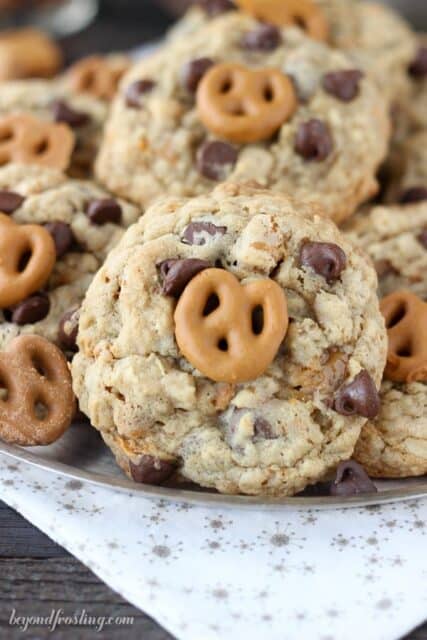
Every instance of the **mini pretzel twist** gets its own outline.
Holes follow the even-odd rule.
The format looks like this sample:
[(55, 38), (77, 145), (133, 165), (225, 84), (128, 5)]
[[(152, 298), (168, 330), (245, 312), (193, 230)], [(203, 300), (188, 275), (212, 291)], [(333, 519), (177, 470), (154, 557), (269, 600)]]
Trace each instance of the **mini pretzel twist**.
[(0, 438), (7, 442), (23, 446), (44, 445), (50, 444), (61, 436), (71, 423), (75, 409), (75, 400), (72, 388), (71, 377), (65, 357), (57, 347), (42, 337), (31, 335), (24, 335), (11, 342), (7, 350), (0, 354), (0, 377), (2, 393), (0, 395)]
[(311, 38), (323, 41), (328, 40), (329, 30), (328, 23), (322, 10), (311, 0), (235, 0), (236, 4), (244, 11), (262, 21), (281, 26), (294, 25), (304, 29)]
[(278, 284), (269, 279), (256, 280), (242, 286), (234, 275), (224, 270), (212, 268), (201, 272), (190, 281), (179, 300), (175, 312), (175, 335), (180, 350), (187, 360), (205, 376), (217, 382), (239, 383), (255, 379), (264, 373), (275, 357), (280, 345), (286, 334), (288, 326), (287, 302), (284, 292)]
[(197, 91), (197, 106), (200, 119), (209, 130), (221, 138), (238, 143), (252, 143), (270, 138), (293, 114), (297, 106), (297, 99), (291, 80), (278, 70), (273, 68), (257, 70), (248, 69), (241, 65), (230, 63), (214, 65), (203, 77)]
[(46, 229), (38, 225), (18, 225), (5, 214), (0, 213), (0, 308), (5, 308), (15, 305), (40, 289), (47, 281), (53, 269), (56, 259), (56, 252), (53, 238)]
[(101, 56), (90, 56), (79, 61), (70, 69), (69, 76), (70, 84), (72, 89), (77, 92), (88, 93), (102, 100), (110, 101), (117, 92), (118, 85), (129, 65), (126, 63), (113, 65)]
[(74, 146), (74, 135), (67, 125), (45, 122), (27, 114), (13, 114), (0, 119), (0, 166), (9, 162), (29, 164), (37, 164), (42, 166), (64, 170), (68, 167)]
[(382, 299), (381, 304), (381, 310), (385, 318), (389, 342), (387, 364), (384, 377), (394, 381), (403, 382), (427, 381), (427, 303), (409, 291), (403, 290), (394, 293)]

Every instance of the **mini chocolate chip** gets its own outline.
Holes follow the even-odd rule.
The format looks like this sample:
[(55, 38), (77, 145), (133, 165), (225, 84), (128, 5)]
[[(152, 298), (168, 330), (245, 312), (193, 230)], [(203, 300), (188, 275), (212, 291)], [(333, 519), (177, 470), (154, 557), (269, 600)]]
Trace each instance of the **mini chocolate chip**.
[(218, 141), (205, 142), (199, 149), (197, 155), (197, 168), (202, 175), (210, 180), (221, 181), (225, 179), (228, 172), (235, 164), (237, 159), (237, 150), (229, 144)]
[(301, 123), (296, 134), (295, 147), (295, 151), (305, 159), (309, 161), (322, 161), (329, 156), (333, 148), (333, 143), (328, 126), (323, 121), (316, 119), (312, 119), (304, 123)]
[(122, 217), (122, 211), (121, 207), (115, 199), (111, 198), (92, 200), (88, 205), (86, 211), (87, 215), (92, 223), (96, 225), (102, 225), (108, 223), (112, 223), (119, 224)]
[(323, 78), (323, 88), (330, 94), (344, 102), (351, 102), (359, 93), (359, 84), (364, 74), (360, 70), (354, 69), (326, 73)]
[(342, 387), (335, 396), (334, 404), (334, 408), (337, 413), (346, 416), (358, 415), (366, 418), (373, 419), (378, 415), (380, 408), (380, 400), (378, 392), (374, 383), (371, 377), (367, 371), (363, 369), (350, 384)]
[(377, 274), (380, 279), (388, 275), (394, 274), (398, 273), (393, 265), (390, 260), (386, 259), (382, 259), (374, 262), (374, 266)]
[(80, 307), (75, 306), (63, 314), (63, 315), (60, 321), (58, 329), (58, 340), (63, 348), (69, 351), (77, 351), (77, 342), (76, 344), (79, 324), (79, 315)]
[(132, 83), (126, 88), (125, 93), (125, 98), (127, 106), (133, 108), (141, 108), (141, 96), (151, 91), (156, 85), (155, 81), (148, 79), (142, 79)]
[(148, 455), (143, 455), (137, 465), (130, 461), (130, 473), (133, 480), (139, 483), (154, 485), (160, 485), (170, 477), (175, 470), (177, 463), (169, 460), (164, 460)]
[(200, 272), (211, 267), (210, 263), (204, 260), (194, 259), (170, 259), (159, 263), (160, 273), (163, 281), (162, 286), (162, 290), (163, 294), (177, 298), (181, 295), (188, 283)]
[(49, 232), (53, 239), (55, 244), (57, 258), (60, 258), (70, 249), (74, 242), (74, 236), (69, 224), (61, 221), (55, 221), (44, 224), (45, 229)]
[(329, 491), (331, 495), (336, 496), (347, 497), (361, 494), (372, 493), (376, 493), (377, 489), (361, 465), (351, 459), (340, 463), (337, 468), (335, 480), (331, 483)]
[(277, 439), (277, 436), (275, 434), (271, 425), (268, 421), (261, 417), (256, 417), (254, 424), (254, 441), (263, 440), (268, 440)]
[(423, 245), (426, 250), (427, 248), (427, 229), (426, 227), (418, 236), (418, 241)]
[(214, 65), (214, 61), (209, 58), (205, 57), (192, 60), (185, 64), (182, 71), (182, 85), (191, 93), (195, 93), (202, 78), (209, 69)]
[(222, 13), (230, 11), (236, 9), (234, 3), (229, 0), (199, 0), (198, 4), (210, 17), (214, 17)]
[(338, 245), (330, 243), (314, 242), (304, 242), (301, 247), (300, 251), (299, 260), (300, 265), (308, 267), (314, 270), (317, 274), (325, 278), (329, 284), (339, 279), (342, 272), (346, 267), (347, 258), (344, 252)]
[(68, 105), (65, 101), (59, 100), (55, 100), (51, 105), (54, 121), (64, 123), (68, 125), (72, 128), (78, 128), (84, 126), (90, 122), (91, 118), (86, 112), (78, 111)]
[(227, 232), (227, 227), (223, 226), (217, 226), (210, 222), (191, 222), (186, 228), (182, 236), (182, 242), (186, 244), (193, 245), (202, 246), (206, 244), (206, 235), (210, 236), (213, 238), (222, 236)]
[(399, 198), (399, 203), (404, 204), (412, 204), (421, 202), (427, 200), (427, 188), (420, 186), (415, 186), (406, 189), (400, 193)]
[(48, 295), (43, 292), (39, 292), (31, 296), (10, 308), (8, 309), (10, 320), (13, 323), (20, 326), (27, 324), (34, 324), (46, 318), (50, 310), (50, 301)]
[(0, 211), (6, 214), (12, 214), (22, 205), (25, 200), (26, 199), (19, 194), (11, 191), (0, 191)]
[(246, 49), (251, 50), (270, 51), (276, 49), (281, 42), (281, 34), (279, 29), (274, 25), (266, 23), (262, 23), (251, 31), (247, 32), (242, 39), (242, 46)]
[(421, 79), (427, 76), (427, 47), (420, 47), (415, 58), (409, 67), (409, 73), (413, 78)]

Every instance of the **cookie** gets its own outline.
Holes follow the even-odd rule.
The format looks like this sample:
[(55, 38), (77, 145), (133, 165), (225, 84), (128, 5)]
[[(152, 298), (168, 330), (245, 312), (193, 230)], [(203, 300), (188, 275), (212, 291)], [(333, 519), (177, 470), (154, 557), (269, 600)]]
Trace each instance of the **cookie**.
[[(46, 122), (66, 125), (75, 139), (73, 151), (67, 171), (73, 177), (89, 177), (92, 172), (93, 161), (99, 146), (103, 128), (107, 113), (107, 104), (91, 96), (75, 94), (64, 87), (62, 81), (27, 80), (6, 82), (1, 85), (0, 98), (0, 125), (3, 119), (12, 115), (22, 114), (29, 115)], [(2, 141), (0, 139), (0, 151)]]
[(91, 56), (81, 59), (71, 66), (64, 76), (64, 83), (72, 92), (86, 94), (105, 101), (110, 101), (116, 93), (120, 80), (130, 66), (131, 62), (129, 57), (123, 54), (111, 54), (103, 56), (97, 55)]
[[(325, 39), (331, 46), (339, 48), (347, 52), (357, 66), (374, 77), (386, 97), (391, 101), (402, 96), (402, 91), (408, 91), (407, 68), (415, 56), (416, 44), (415, 36), (404, 19), (390, 8), (381, 4), (351, 0), (306, 0), (300, 3), (287, 0), (279, 0), (277, 7), (270, 16), (271, 21), (289, 6), (296, 12), (293, 16), (294, 27), (305, 20), (305, 31), (310, 35), (304, 10), (316, 15), (316, 19), (325, 23)], [(170, 35), (171, 39), (187, 38), (209, 21), (215, 20), (220, 16), (228, 14), (230, 19), (238, 4), (242, 10), (259, 5), (258, 15), (263, 18), (263, 1), (238, 2), (234, 3), (228, 0), (205, 0), (196, 4), (172, 30)]]
[(192, 199), (171, 198), (158, 201), (126, 234), (94, 278), (81, 309), (78, 340), (79, 350), (72, 364), (74, 387), (82, 408), (112, 450), (124, 471), (137, 482), (159, 484), (173, 474), (225, 493), (291, 495), (323, 477), (350, 456), (367, 416), (374, 416), (379, 409), (377, 392), (384, 366), (386, 350), (384, 323), (378, 308), (376, 274), (363, 255), (348, 243), (332, 222), (279, 194), (225, 183), (209, 194)]
[[(76, 330), (78, 318), (77, 309), (94, 275), (110, 250), (120, 239), (124, 228), (138, 219), (139, 209), (121, 200), (112, 199), (110, 195), (93, 183), (69, 179), (61, 172), (32, 165), (26, 166), (13, 164), (0, 168), (0, 233), (2, 261), (0, 273), (0, 349), (6, 348), (11, 340), (22, 334), (36, 334), (56, 343), (71, 353), (75, 348), (75, 334), (73, 345), (72, 332)], [(15, 269), (20, 263), (20, 270)]]
[(291, 194), (302, 202), (312, 204), (320, 201), (326, 215), (338, 221), (353, 213), (357, 205), (377, 191), (376, 169), (386, 153), (389, 125), (385, 104), (376, 87), (346, 56), (306, 37), (298, 31), (261, 25), (249, 16), (234, 12), (212, 22), (187, 39), (175, 40), (153, 56), (138, 63), (124, 79), (113, 107), (97, 162), (97, 177), (112, 191), (145, 206), (163, 194), (191, 196), (210, 191), (218, 181), (248, 182), (254, 180), (263, 187)]
[(421, 130), (404, 139), (400, 144), (395, 145), (391, 152), (387, 162), (385, 197), (386, 202), (393, 203), (398, 203), (406, 205), (427, 200), (427, 130)]
[(410, 88), (409, 93), (404, 95), (400, 102), (402, 112), (401, 117), (408, 121), (408, 125), (412, 130), (427, 129), (427, 35), (424, 34), (419, 37), (417, 50), (408, 66), (407, 73)]
[(58, 45), (44, 33), (35, 29), (27, 28), (17, 30), (3, 31), (0, 36), (0, 81), (28, 78), (46, 78), (53, 77), (59, 70), (62, 65), (62, 54)]

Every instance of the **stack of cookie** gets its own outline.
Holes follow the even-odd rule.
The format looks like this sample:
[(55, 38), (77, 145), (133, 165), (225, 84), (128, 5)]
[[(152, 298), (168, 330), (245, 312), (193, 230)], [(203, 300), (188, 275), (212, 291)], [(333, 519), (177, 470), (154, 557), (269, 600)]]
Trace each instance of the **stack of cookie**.
[[(0, 204), (0, 225), (11, 235), (36, 227), (53, 240), (56, 254), (33, 285), (3, 301), (2, 347), (15, 355), (17, 334), (36, 334), (58, 344), (72, 361), (73, 388), (81, 407), (127, 474), (137, 482), (155, 484), (188, 480), (222, 492), (272, 496), (293, 495), (318, 482), (331, 493), (345, 495), (376, 490), (363, 468), (376, 477), (418, 476), (427, 472), (427, 290), (427, 201), (427, 159), (422, 158), (424, 79), (427, 75), (426, 52), (404, 21), (385, 7), (345, 0), (205, 0), (189, 11), (154, 55), (132, 66), (117, 85), (127, 63), (121, 56), (85, 61), (54, 81), (22, 81), (0, 85), (0, 157), (4, 157), (0, 183), (9, 212)], [(0, 365), (7, 397), (0, 406), (1, 437), (22, 444), (50, 442), (52, 438), (16, 438), (6, 358)], [(12, 276), (32, 275), (37, 248), (20, 240)], [(31, 297), (50, 302), (46, 315), (33, 321)], [(102, 115), (93, 116), (88, 101), (102, 107)], [(40, 400), (33, 388), (34, 415)], [(40, 420), (53, 425), (49, 410)], [(93, 182), (71, 178), (82, 173)]]

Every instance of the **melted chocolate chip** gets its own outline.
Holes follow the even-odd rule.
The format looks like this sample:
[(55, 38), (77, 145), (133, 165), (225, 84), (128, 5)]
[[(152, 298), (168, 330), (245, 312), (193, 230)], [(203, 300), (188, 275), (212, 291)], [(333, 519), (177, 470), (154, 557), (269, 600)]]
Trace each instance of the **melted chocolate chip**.
[(349, 102), (356, 98), (359, 93), (359, 84), (364, 74), (359, 70), (353, 69), (351, 70), (345, 70), (328, 73), (323, 78), (323, 88), (330, 94), (344, 102)]
[(329, 491), (331, 495), (346, 497), (362, 494), (377, 492), (377, 488), (371, 480), (361, 465), (351, 459), (340, 463), (337, 469), (335, 480), (331, 483)]
[(171, 259), (159, 263), (160, 273), (163, 281), (162, 286), (162, 291), (164, 295), (171, 296), (177, 298), (181, 295), (188, 283), (200, 272), (211, 267), (210, 263), (204, 260), (194, 259)]
[(371, 377), (367, 371), (363, 369), (350, 384), (342, 387), (335, 396), (334, 404), (334, 408), (337, 413), (346, 416), (358, 415), (366, 418), (373, 419), (378, 415), (380, 408), (380, 400), (378, 392), (374, 383)]
[(139, 483), (154, 485), (160, 485), (170, 477), (176, 469), (177, 463), (173, 461), (165, 460), (148, 455), (143, 455), (137, 465), (130, 461), (130, 473), (133, 480)]
[(218, 141), (206, 142), (199, 148), (197, 155), (197, 167), (201, 175), (211, 180), (220, 181), (225, 179), (229, 171), (235, 164), (237, 160), (237, 152), (235, 148), (226, 143)]
[(414, 78), (419, 79), (425, 78), (427, 75), (427, 47), (420, 47), (414, 60), (410, 65), (408, 70), (410, 75)]
[(277, 436), (275, 434), (271, 425), (268, 421), (261, 417), (256, 417), (254, 424), (254, 441), (264, 440), (268, 440), (277, 439)]
[(191, 93), (195, 93), (202, 78), (209, 69), (214, 65), (214, 61), (209, 58), (205, 57), (192, 60), (185, 64), (182, 71), (182, 85)]
[(87, 215), (92, 223), (96, 225), (102, 225), (108, 223), (120, 224), (122, 216), (122, 210), (117, 201), (112, 198), (106, 198), (91, 201), (88, 205), (86, 211)]
[(427, 248), (427, 229), (426, 227), (418, 236), (418, 241), (423, 245), (426, 250)]
[(79, 307), (75, 306), (67, 311), (61, 318), (58, 329), (58, 340), (62, 347), (67, 350), (72, 352), (77, 351), (77, 342), (76, 344), (79, 324)]
[(11, 214), (15, 211), (22, 205), (25, 200), (26, 199), (19, 194), (14, 192), (8, 191), (0, 191), (0, 212), (7, 214)]
[(227, 227), (223, 226), (217, 226), (210, 222), (191, 222), (186, 228), (182, 236), (182, 242), (186, 244), (193, 245), (202, 246), (206, 244), (206, 236), (209, 236), (213, 238), (222, 236), (227, 232)]
[(404, 204), (412, 204), (421, 202), (427, 200), (427, 188), (420, 186), (415, 186), (405, 189), (399, 196), (399, 203)]
[(61, 221), (52, 221), (54, 222), (49, 222), (44, 225), (45, 229), (49, 232), (53, 239), (55, 244), (57, 259), (61, 258), (72, 246), (74, 242), (74, 236), (70, 226), (66, 223)]
[(295, 151), (306, 160), (311, 161), (323, 161), (329, 156), (333, 148), (333, 144), (330, 132), (328, 126), (320, 120), (316, 119), (312, 119), (304, 123), (301, 123), (296, 134), (295, 147)]
[(50, 310), (50, 301), (48, 295), (43, 292), (39, 292), (31, 296), (10, 308), (6, 311), (5, 316), (13, 323), (20, 326), (27, 324), (34, 324), (46, 318)]
[(346, 255), (342, 249), (337, 245), (331, 243), (313, 242), (304, 242), (300, 250), (299, 263), (304, 266), (309, 267), (314, 270), (317, 274), (325, 278), (329, 284), (339, 279), (342, 272), (346, 267)]
[(87, 113), (78, 111), (71, 107), (64, 101), (60, 100), (56, 100), (51, 105), (54, 121), (64, 123), (68, 125), (72, 128), (78, 128), (84, 126), (90, 122), (91, 118)]
[(236, 8), (234, 4), (229, 0), (199, 0), (198, 4), (210, 17), (214, 17), (222, 13), (227, 12)]
[(279, 29), (274, 25), (266, 23), (262, 23), (253, 30), (246, 33), (242, 40), (242, 47), (248, 50), (271, 51), (277, 48), (281, 42), (281, 34)]
[(126, 106), (133, 108), (141, 108), (141, 96), (151, 91), (156, 85), (155, 81), (148, 79), (142, 79), (132, 83), (126, 88), (125, 93)]

